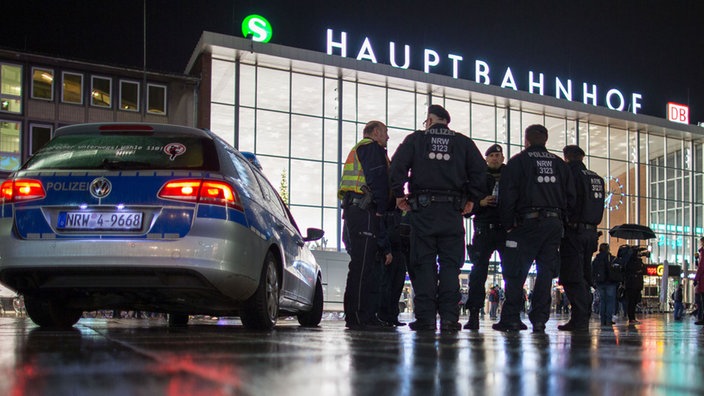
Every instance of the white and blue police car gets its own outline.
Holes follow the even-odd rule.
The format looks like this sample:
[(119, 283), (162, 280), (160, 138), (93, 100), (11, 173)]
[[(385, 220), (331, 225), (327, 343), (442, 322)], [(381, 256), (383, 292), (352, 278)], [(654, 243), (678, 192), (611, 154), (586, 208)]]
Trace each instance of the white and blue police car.
[(239, 316), (245, 328), (271, 329), (282, 315), (295, 315), (302, 326), (318, 326), (323, 313), (322, 271), (305, 243), (322, 238), (323, 230), (311, 228), (302, 236), (289, 210), (265, 176), (236, 150), (210, 131), (174, 125), (133, 123), (76, 124), (56, 129), (54, 138), (0, 185), (0, 282), (23, 295), (28, 316), (41, 327), (72, 327), (86, 310), (138, 310), (169, 313), (169, 325), (186, 325), (189, 315)]

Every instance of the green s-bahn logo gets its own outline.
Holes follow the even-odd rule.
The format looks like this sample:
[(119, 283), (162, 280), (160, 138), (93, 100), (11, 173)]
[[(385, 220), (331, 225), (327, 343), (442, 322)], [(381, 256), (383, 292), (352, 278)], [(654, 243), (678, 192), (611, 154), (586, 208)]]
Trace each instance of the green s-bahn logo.
[(243, 35), (246, 38), (251, 35), (253, 41), (265, 43), (269, 42), (272, 36), (273, 32), (271, 25), (268, 20), (261, 16), (256, 14), (253, 14), (246, 17), (243, 21), (241, 26)]

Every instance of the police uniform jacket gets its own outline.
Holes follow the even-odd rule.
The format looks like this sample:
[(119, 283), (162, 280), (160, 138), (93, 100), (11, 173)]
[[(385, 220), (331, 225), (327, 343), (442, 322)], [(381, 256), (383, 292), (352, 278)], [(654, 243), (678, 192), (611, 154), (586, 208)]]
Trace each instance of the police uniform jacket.
[(567, 163), (573, 176), (576, 189), (576, 203), (573, 211), (569, 216), (569, 220), (570, 224), (583, 224), (598, 225), (601, 221), (603, 216), (605, 192), (604, 185), (604, 180), (596, 173), (586, 168), (585, 164), (581, 161), (574, 160)]
[(389, 182), (388, 172), (389, 166), (386, 149), (377, 143), (373, 142), (369, 144), (360, 145), (357, 149), (357, 156), (362, 167), (366, 184), (372, 192), (373, 200), (376, 209), (376, 213), (383, 214), (392, 207), (390, 207)]
[(449, 129), (444, 124), (436, 124), (425, 130), (418, 130), (407, 136), (398, 148), (392, 159), (390, 173), (392, 194), (397, 198), (404, 197), (404, 184), (409, 181), (409, 191), (411, 195), (421, 193), (425, 191), (442, 192), (453, 194), (462, 194), (469, 199), (476, 200), (486, 195), (485, 184), (486, 163), (472, 139), (466, 136)]
[[(488, 224), (500, 224), (501, 222), (498, 206), (486, 206), (482, 207), (479, 202), (479, 201), (487, 196), (486, 194), (474, 202), (473, 212), (474, 216), (474, 223), (483, 225)], [(498, 169), (493, 169), (487, 168), (485, 190), (491, 195), (497, 182), (500, 178), (501, 172), (506, 165), (502, 164)]]
[(499, 211), (502, 225), (508, 229), (512, 228), (516, 223), (522, 220), (522, 216), (528, 213), (544, 211), (559, 211), (562, 217), (573, 210), (576, 199), (576, 191), (571, 172), (564, 161), (553, 153), (548, 152), (545, 146), (532, 145), (511, 158), (503, 169), (499, 189)]

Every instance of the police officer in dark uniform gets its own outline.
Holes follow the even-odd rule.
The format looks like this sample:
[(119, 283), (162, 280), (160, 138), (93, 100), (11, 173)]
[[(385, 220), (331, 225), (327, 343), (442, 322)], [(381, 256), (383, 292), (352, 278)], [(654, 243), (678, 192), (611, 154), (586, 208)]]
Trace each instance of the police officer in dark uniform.
[(485, 155), (487, 164), (486, 189), (490, 193), (474, 204), (474, 217), (473, 224), (474, 232), (471, 245), (468, 246), (469, 257), (472, 264), (472, 269), (469, 275), (469, 292), (467, 304), (469, 311), (469, 318), (464, 327), (466, 329), (475, 330), (479, 329), (479, 315), (484, 305), (485, 299), (485, 285), (488, 274), (489, 261), (492, 255), (497, 250), (501, 256), (507, 235), (505, 229), (501, 226), (498, 208), (498, 190), (501, 171), (504, 166), (504, 156), (502, 146), (495, 144), (486, 149)]
[(565, 233), (560, 250), (561, 254), (560, 281), (571, 304), (571, 318), (566, 324), (558, 325), (558, 329), (567, 331), (578, 330), (587, 330), (591, 311), (590, 307), (592, 300), (590, 289), (592, 282), (591, 260), (593, 253), (598, 249), (598, 240), (597, 227), (601, 222), (603, 215), (605, 194), (604, 179), (591, 170), (587, 169), (583, 161), (585, 153), (578, 145), (568, 145), (563, 148), (564, 157), (572, 174), (576, 189), (577, 196), (575, 205), (568, 217)]
[(503, 170), (499, 191), (499, 208), (502, 224), (507, 230), (507, 237), (502, 259), (502, 273), (506, 287), (505, 298), (500, 321), (492, 326), (497, 331), (516, 331), (528, 328), (520, 319), (520, 314), (524, 307), (523, 287), (532, 263), (536, 262), (537, 274), (529, 316), (534, 332), (543, 332), (550, 313), (551, 289), (552, 279), (558, 274), (560, 262), (559, 248), (563, 233), (563, 218), (575, 204), (575, 188), (570, 171), (562, 159), (546, 150), (548, 131), (544, 126), (536, 124), (526, 128), (524, 139), (525, 149), (510, 159)]
[(410, 232), (410, 227), (407, 214), (396, 208), (396, 209), (387, 212), (383, 219), (391, 248), (392, 260), (388, 265), (384, 265), (381, 280), (381, 298), (378, 316), (381, 321), (397, 326), (404, 326), (407, 324), (399, 321), (398, 316), (400, 312), (399, 301), (405, 284), (407, 263), (410, 246), (409, 240)]
[(389, 162), (386, 151), (386, 146), (389, 138), (387, 126), (379, 121), (369, 121), (363, 131), (363, 137), (350, 152), (344, 164), (338, 196), (342, 202), (344, 223), (344, 236), (346, 248), (351, 258), (349, 265), (344, 296), (344, 306), (346, 326), (354, 330), (362, 330), (372, 327), (388, 327), (387, 323), (379, 320), (377, 316), (380, 281), (379, 261), (376, 256), (381, 249), (384, 264), (388, 265), (393, 259), (381, 220), (387, 211), (393, 204), (390, 194), (388, 172)]
[[(430, 105), (425, 130), (419, 130), (406, 137), (393, 156), (390, 173), (392, 190), (399, 208), (410, 213), (411, 233), (411, 255), (409, 271), (415, 294), (414, 307), (416, 321), (410, 324), (411, 330), (436, 330), (436, 314), (440, 315), (442, 331), (457, 331), (461, 329), (459, 318), (459, 304), (461, 297), (459, 289), (459, 273), (464, 261), (465, 252), (463, 215), (471, 212), (474, 201), (486, 195), (484, 191), (486, 164), (475, 144), (471, 139), (448, 128), (451, 116), (441, 105)], [(409, 198), (404, 197), (404, 186), (408, 182)]]

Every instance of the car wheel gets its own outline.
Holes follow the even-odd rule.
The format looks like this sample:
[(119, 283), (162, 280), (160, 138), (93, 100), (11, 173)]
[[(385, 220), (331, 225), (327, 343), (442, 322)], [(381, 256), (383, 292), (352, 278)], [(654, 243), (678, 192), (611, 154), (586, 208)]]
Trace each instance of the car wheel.
[(280, 291), (277, 264), (273, 254), (268, 252), (265, 259), (258, 287), (255, 292), (244, 304), (244, 306), (240, 313), (240, 318), (244, 326), (247, 328), (258, 330), (267, 330), (274, 327), (278, 316)]
[(172, 314), (168, 314), (168, 326), (171, 327), (182, 327), (187, 325), (189, 320), (189, 316), (186, 314), (176, 314), (170, 313)]
[(64, 307), (62, 299), (51, 299), (37, 296), (25, 295), (24, 297), (25, 307), (27, 314), (33, 322), (41, 327), (54, 328), (69, 328), (78, 322), (82, 315), (82, 311), (77, 309), (69, 308)]
[(297, 316), (298, 321), (301, 326), (308, 327), (314, 327), (318, 326), (321, 321), (323, 313), (323, 290), (322, 285), (319, 278), (316, 283), (315, 292), (311, 309), (309, 311), (300, 313)]

